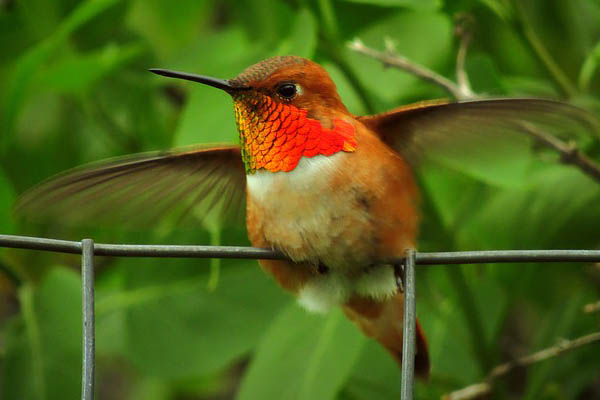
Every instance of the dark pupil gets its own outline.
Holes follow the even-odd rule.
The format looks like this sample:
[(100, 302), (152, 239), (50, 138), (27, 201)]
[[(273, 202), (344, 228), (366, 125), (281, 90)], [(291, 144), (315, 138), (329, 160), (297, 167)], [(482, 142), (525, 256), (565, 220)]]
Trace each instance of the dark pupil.
[(283, 84), (278, 88), (278, 92), (282, 97), (287, 98), (292, 98), (296, 93), (296, 88), (294, 84), (288, 83), (287, 84)]

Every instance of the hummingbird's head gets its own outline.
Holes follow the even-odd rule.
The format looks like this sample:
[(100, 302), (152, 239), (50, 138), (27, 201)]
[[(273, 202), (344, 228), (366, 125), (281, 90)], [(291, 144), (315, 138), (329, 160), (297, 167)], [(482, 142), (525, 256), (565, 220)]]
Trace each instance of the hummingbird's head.
[(321, 120), (326, 124), (332, 122), (327, 120), (330, 114), (336, 112), (347, 112), (346, 108), (342, 102), (337, 92), (336, 87), (326, 70), (319, 65), (307, 59), (295, 56), (279, 56), (264, 60), (249, 67), (236, 77), (228, 81), (233, 88), (240, 88), (231, 92), (235, 102), (243, 102), (247, 99), (256, 96), (262, 96), (270, 98), (274, 102), (293, 106), (299, 109), (305, 109), (311, 117)]
[(233, 79), (225, 80), (165, 70), (150, 70), (162, 75), (195, 81), (219, 88), (229, 93), (233, 98), (236, 122), (238, 127), (243, 159), (248, 173), (263, 169), (273, 172), (289, 171), (295, 168), (301, 157), (312, 157), (318, 155), (331, 155), (340, 151), (354, 151), (356, 144), (351, 116), (341, 101), (334, 84), (326, 71), (319, 65), (309, 60), (294, 56), (281, 56), (267, 59), (251, 66)]

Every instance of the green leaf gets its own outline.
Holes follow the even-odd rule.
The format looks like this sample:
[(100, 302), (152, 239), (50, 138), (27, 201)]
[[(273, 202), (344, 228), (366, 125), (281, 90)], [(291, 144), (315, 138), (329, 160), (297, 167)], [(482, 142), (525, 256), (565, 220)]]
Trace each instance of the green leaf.
[(501, 95), (506, 92), (500, 75), (496, 65), (491, 57), (479, 53), (472, 54), (467, 58), (466, 69), (467, 74), (474, 91), (479, 94), (494, 95)]
[(14, 230), (14, 224), (12, 210), (15, 198), (15, 192), (11, 182), (8, 179), (4, 173), (3, 169), (0, 169), (0, 233), (5, 234), (11, 234)]
[[(582, 303), (580, 294), (576, 294), (567, 302), (562, 303), (559, 309), (558, 309), (548, 317), (544, 319), (544, 323), (539, 327), (537, 342), (538, 347), (548, 347), (555, 344), (562, 338), (570, 336), (571, 327), (576, 319), (581, 315), (581, 307)], [(528, 380), (528, 384), (523, 398), (528, 400), (539, 399), (548, 377), (561, 361), (551, 361), (539, 364), (532, 367), (531, 376)]]
[(29, 0), (29, 1), (18, 4), (13, 17), (18, 17), (22, 25), (21, 31), (28, 34), (38, 40), (52, 33), (60, 21), (61, 13), (64, 6), (64, 1), (59, 0), (51, 2), (40, 0)]
[(183, 49), (192, 44), (206, 34), (207, 29), (210, 25), (211, 13), (211, 3), (194, 0), (179, 0), (175, 2), (166, 2), (159, 0), (133, 0), (131, 5), (125, 25), (144, 39), (148, 43), (152, 45), (153, 49), (161, 60), (168, 60)]
[(365, 341), (356, 328), (345, 318), (339, 309), (326, 316), (309, 314), (294, 304), (283, 311), (267, 332), (257, 350), (237, 396), (237, 400), (256, 399), (318, 399), (322, 400), (333, 399), (349, 375)]
[(105, 317), (111, 313), (125, 311), (126, 355), (141, 371), (154, 376), (172, 378), (204, 375), (222, 369), (252, 349), (263, 332), (264, 328), (280, 308), (288, 300), (279, 288), (261, 272), (255, 261), (236, 261), (224, 262), (220, 271), (219, 286), (213, 290), (209, 289), (208, 262), (200, 260), (185, 261), (147, 260), (126, 261), (122, 265), (128, 289), (106, 297), (96, 305), (99, 317)]
[(321, 64), (327, 71), (336, 85), (338, 93), (346, 106), (350, 112), (356, 115), (364, 115), (366, 111), (363, 103), (358, 95), (356, 90), (350, 82), (345, 74), (333, 63), (328, 62)]
[(276, 0), (264, 0), (260, 1), (250, 0), (238, 0), (232, 3), (231, 11), (236, 17), (238, 25), (243, 25), (247, 34), (254, 44), (261, 44), (272, 48), (289, 30), (289, 22), (293, 20), (295, 13), (290, 3)]
[(485, 5), (499, 17), (502, 19), (507, 21), (513, 17), (514, 12), (511, 8), (510, 3), (500, 0), (478, 0)]
[(537, 248), (554, 247), (567, 248), (571, 246), (582, 247), (596, 243), (597, 235), (593, 233), (593, 227), (600, 223), (600, 213), (594, 205), (600, 201), (600, 186), (578, 170), (560, 165), (554, 165), (531, 174), (526, 185), (520, 188), (514, 188), (498, 191), (480, 207), (472, 221), (463, 228), (473, 242), (485, 248)]
[[(435, 160), (443, 167), (451, 169), (462, 173), (475, 179), (488, 184), (504, 187), (517, 187), (521, 186), (527, 175), (531, 162), (531, 155), (527, 146), (522, 143), (511, 143), (505, 141), (502, 143), (498, 142), (494, 148), (485, 148), (483, 142), (480, 153), (473, 152), (463, 159), (458, 158), (452, 155), (445, 157), (441, 155)], [(507, 155), (510, 155), (511, 162), (507, 162)]]
[(556, 98), (558, 94), (555, 87), (548, 81), (543, 79), (524, 76), (505, 76), (502, 79), (502, 85), (506, 90), (508, 96), (515, 97), (529, 97), (533, 96), (543, 98)]
[(206, 86), (199, 85), (192, 90), (177, 129), (175, 143), (176, 147), (202, 143), (238, 143), (237, 128), (235, 122), (232, 100), (228, 94), (219, 90)]
[(493, 43), (488, 50), (493, 57), (498, 69), (506, 74), (542, 77), (546, 79), (546, 75), (542, 71), (539, 63), (525, 39), (509, 24), (503, 23), (495, 18), (490, 18), (484, 22), (489, 25), (486, 30), (488, 39)]
[(317, 24), (315, 19), (309, 9), (303, 8), (298, 12), (292, 29), (288, 37), (281, 42), (276, 52), (277, 55), (289, 54), (309, 58), (313, 57), (317, 42)]
[[(420, 323), (427, 338), (431, 363), (431, 373), (432, 379), (438, 379), (444, 382), (454, 382), (457, 387), (472, 383), (481, 377), (476, 356), (473, 352), (471, 342), (473, 333), (464, 322), (464, 311), (460, 307), (456, 289), (447, 272), (444, 268), (437, 268), (426, 271), (427, 275), (420, 275), (420, 282), (426, 284), (425, 288), (419, 284), (417, 310)], [(445, 268), (453, 268), (452, 265)]]
[(81, 376), (81, 302), (80, 279), (77, 273), (65, 268), (54, 268), (36, 292), (28, 283), (20, 289), (19, 297), (22, 308), (22, 319), (13, 325), (9, 331), (6, 349), (6, 363), (3, 369), (3, 384), (0, 388), (1, 397), (8, 399), (53, 399), (78, 398), (80, 394)]
[(482, 184), (467, 176), (459, 172), (445, 168), (424, 166), (419, 172), (420, 182), (428, 198), (431, 202), (445, 229), (450, 232), (455, 230), (458, 225), (464, 224), (464, 221), (480, 203), (482, 193), (484, 189)]
[[(252, 42), (238, 25), (227, 26), (222, 30), (196, 39), (192, 45), (180, 53), (172, 63), (164, 67), (199, 73), (225, 79), (231, 78), (253, 63), (261, 60), (266, 54), (260, 43)], [(197, 87), (198, 83), (186, 83), (188, 87)], [(156, 77), (156, 81), (165, 82), (163, 77)], [(228, 52), (222, 52), (225, 48)]]
[(128, 398), (134, 399), (153, 400), (173, 400), (173, 392), (171, 388), (172, 385), (164, 380), (150, 377), (135, 383), (137, 384), (132, 388), (130, 388), (130, 392), (128, 394)]
[(118, 68), (122, 67), (140, 55), (143, 50), (141, 46), (136, 44), (120, 46), (113, 44), (108, 44), (104, 48), (85, 54), (77, 54), (70, 57), (65, 57), (46, 71), (39, 85), (60, 92), (79, 93), (83, 93), (89, 90), (91, 86), (102, 78)]
[(378, 6), (393, 7), (403, 7), (415, 9), (423, 9), (432, 10), (439, 9), (442, 4), (442, 0), (344, 0), (344, 1), (363, 4), (368, 5)]
[(578, 81), (580, 90), (587, 91), (589, 87), (591, 81), (600, 64), (600, 40), (594, 48), (587, 57), (581, 67)]
[(17, 61), (4, 98), (4, 110), (2, 117), (2, 142), (0, 142), (0, 150), (4, 149), (11, 136), (22, 106), (29, 92), (32, 81), (48, 58), (62, 45), (66, 42), (70, 35), (78, 28), (92, 19), (99, 14), (118, 3), (121, 0), (88, 0), (82, 3), (65, 18), (54, 33), (22, 55)]
[(356, 399), (382, 400), (396, 398), (400, 398), (401, 383), (400, 385), (401, 372), (400, 368), (390, 355), (380, 344), (373, 340), (368, 340), (365, 345), (359, 359), (356, 363), (352, 372), (352, 376), (347, 381), (343, 391), (347, 396), (341, 398)]

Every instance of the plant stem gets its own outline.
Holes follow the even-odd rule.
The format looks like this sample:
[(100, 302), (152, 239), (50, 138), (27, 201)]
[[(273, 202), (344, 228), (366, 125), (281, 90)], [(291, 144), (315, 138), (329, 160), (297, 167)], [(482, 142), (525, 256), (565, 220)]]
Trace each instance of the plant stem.
[[(210, 258), (210, 270), (209, 279), (207, 285), (207, 289), (211, 292), (215, 291), (218, 285), (220, 274), (221, 262), (221, 258)], [(213, 225), (210, 230), (210, 235), (211, 245), (216, 246), (221, 245), (221, 233), (220, 228)]]
[(563, 354), (583, 346), (589, 345), (600, 341), (600, 332), (596, 332), (571, 340), (562, 340), (556, 345), (526, 356), (520, 358), (514, 361), (501, 364), (495, 367), (490, 373), (485, 381), (471, 385), (462, 389), (447, 394), (442, 397), (443, 400), (459, 400), (476, 399), (481, 398), (491, 393), (492, 389), (491, 382), (495, 379), (505, 375), (514, 370), (515, 368), (528, 366)]
[(590, 53), (586, 58), (580, 70), (578, 82), (580, 90), (586, 92), (589, 90), (589, 85), (592, 79), (600, 64), (600, 40), (595, 46)]
[(422, 65), (415, 63), (400, 55), (387, 52), (383, 52), (375, 50), (364, 45), (358, 38), (348, 44), (349, 48), (359, 53), (381, 61), (385, 65), (401, 69), (442, 88), (452, 97), (459, 100), (473, 98), (473, 92), (463, 92), (463, 88), (459, 87), (456, 83)]
[(333, 60), (337, 66), (344, 74), (348, 80), (355, 90), (360, 99), (368, 114), (372, 114), (376, 112), (376, 108), (370, 97), (368, 96), (366, 87), (362, 83), (343, 55), (338, 50), (331, 54)]
[(569, 98), (575, 96), (577, 93), (577, 89), (553, 58), (549, 52), (545, 47), (535, 32), (528, 19), (521, 3), (520, 0), (513, 1), (516, 12), (518, 25), (523, 34), (536, 55), (550, 74), (565, 96)]
[(339, 36), (339, 32), (336, 19), (334, 10), (330, 0), (319, 0), (318, 3), (319, 9), (323, 23), (323, 29), (328, 39), (338, 40)]
[(24, 283), (22, 278), (14, 271), (5, 264), (2, 262), (0, 262), (0, 273), (3, 273), (12, 283), (15, 287), (19, 287)]
[(32, 285), (28, 283), (21, 286), (19, 293), (19, 299), (25, 323), (27, 336), (29, 340), (32, 360), (32, 382), (33, 390), (37, 398), (42, 399), (46, 398), (45, 380), (44, 373), (44, 364), (41, 339), (41, 335), (35, 311), (35, 306), (34, 291)]
[(471, 342), (475, 355), (478, 360), (482, 374), (490, 370), (491, 366), (490, 358), (485, 338), (485, 333), (480, 313), (475, 304), (475, 298), (471, 290), (468, 286), (465, 279), (464, 273), (461, 266), (457, 266), (457, 268), (447, 268), (446, 271), (455, 289), (467, 323), (470, 332)]
[(340, 43), (338, 26), (333, 7), (330, 0), (318, 0), (319, 11), (322, 22), (321, 39), (321, 43), (327, 52), (330, 58), (346, 77), (355, 90), (368, 114), (374, 113), (376, 108), (369, 96), (365, 86), (361, 82), (344, 55), (339, 44)]

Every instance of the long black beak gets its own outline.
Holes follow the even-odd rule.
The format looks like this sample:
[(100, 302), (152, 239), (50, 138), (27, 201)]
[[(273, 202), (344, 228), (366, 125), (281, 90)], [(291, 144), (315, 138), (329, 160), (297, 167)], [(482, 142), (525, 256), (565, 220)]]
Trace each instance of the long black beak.
[(151, 72), (163, 76), (167, 77), (180, 79), (192, 81), (200, 83), (224, 90), (224, 91), (231, 92), (240, 90), (249, 89), (247, 87), (237, 86), (233, 86), (229, 81), (221, 79), (199, 75), (189, 73), (170, 70), (153, 68), (148, 70)]

